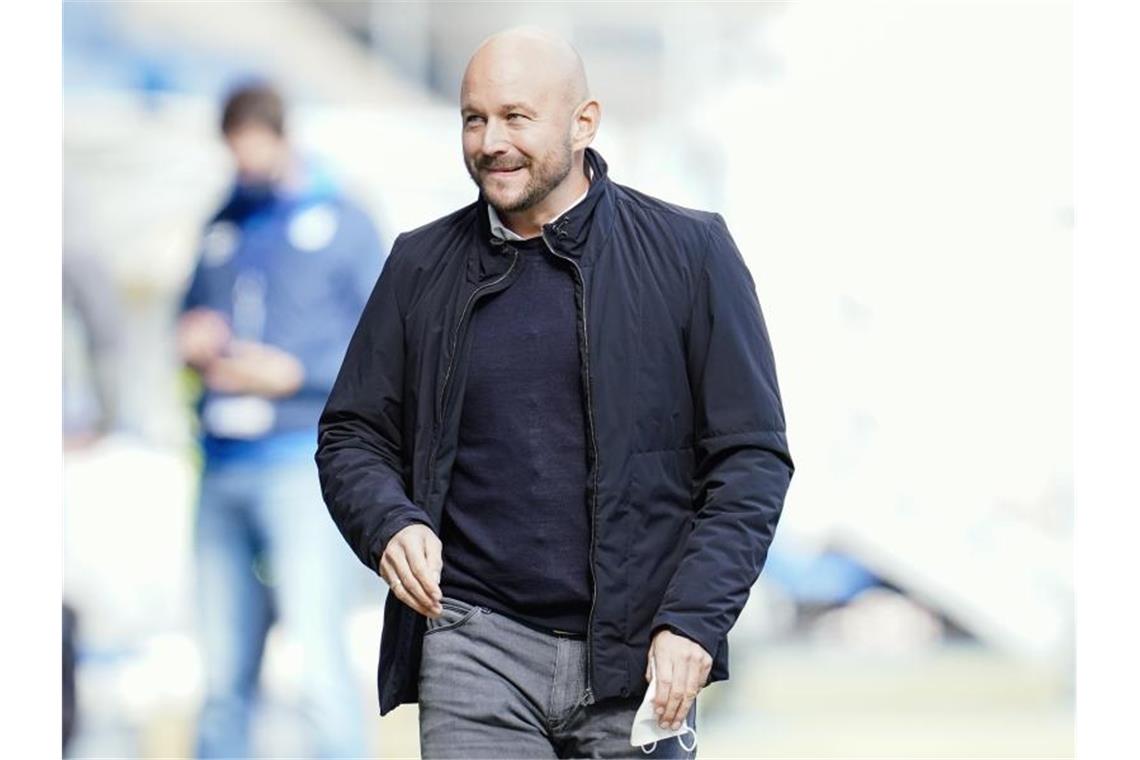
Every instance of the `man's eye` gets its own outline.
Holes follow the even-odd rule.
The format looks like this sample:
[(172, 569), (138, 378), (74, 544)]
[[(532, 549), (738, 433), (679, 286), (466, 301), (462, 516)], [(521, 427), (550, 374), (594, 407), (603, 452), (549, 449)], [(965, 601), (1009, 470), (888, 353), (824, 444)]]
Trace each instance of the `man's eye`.
[(525, 118), (525, 115), (515, 112), (511, 112), (513, 113), (508, 114), (508, 119), (513, 119), (516, 117), (520, 118)]
[(465, 117), (465, 124), (469, 125), (481, 121), (481, 117), (473, 115)]

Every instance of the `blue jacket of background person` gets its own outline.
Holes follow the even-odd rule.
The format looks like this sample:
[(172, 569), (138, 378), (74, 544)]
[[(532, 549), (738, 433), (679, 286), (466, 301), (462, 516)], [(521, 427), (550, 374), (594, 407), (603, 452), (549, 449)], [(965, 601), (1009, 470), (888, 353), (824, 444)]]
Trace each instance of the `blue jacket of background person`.
[(201, 306), (220, 312), (228, 321), (235, 339), (263, 342), (292, 354), (304, 365), (304, 385), (293, 395), (276, 399), (218, 393), (205, 388), (197, 406), (207, 463), (276, 459), (314, 450), (317, 421), (336, 376), (350, 338), (386, 257), (377, 230), (366, 211), (345, 197), (328, 172), (309, 157), (302, 162), (301, 180), (292, 187), (235, 184), (229, 197), (206, 226), (196, 267), (182, 303), (183, 312)]

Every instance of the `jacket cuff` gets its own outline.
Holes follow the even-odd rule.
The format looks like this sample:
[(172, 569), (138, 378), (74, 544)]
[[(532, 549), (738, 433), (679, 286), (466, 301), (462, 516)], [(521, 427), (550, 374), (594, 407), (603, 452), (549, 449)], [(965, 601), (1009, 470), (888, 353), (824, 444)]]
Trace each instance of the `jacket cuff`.
[(711, 657), (715, 657), (718, 641), (713, 639), (713, 635), (698, 630), (693, 626), (687, 625), (671, 615), (665, 614), (655, 619), (651, 627), (650, 641), (660, 628), (666, 628), (675, 633), (699, 644)]

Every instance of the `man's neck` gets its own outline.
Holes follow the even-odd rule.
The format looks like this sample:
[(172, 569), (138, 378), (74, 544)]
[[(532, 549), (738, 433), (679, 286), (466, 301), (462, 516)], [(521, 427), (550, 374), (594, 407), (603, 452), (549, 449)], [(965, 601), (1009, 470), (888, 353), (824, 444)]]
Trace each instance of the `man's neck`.
[(534, 237), (541, 234), (542, 226), (558, 217), (588, 191), (590, 182), (585, 173), (584, 164), (579, 164), (573, 169), (564, 182), (539, 203), (527, 210), (513, 213), (499, 213), (503, 225), (524, 238)]

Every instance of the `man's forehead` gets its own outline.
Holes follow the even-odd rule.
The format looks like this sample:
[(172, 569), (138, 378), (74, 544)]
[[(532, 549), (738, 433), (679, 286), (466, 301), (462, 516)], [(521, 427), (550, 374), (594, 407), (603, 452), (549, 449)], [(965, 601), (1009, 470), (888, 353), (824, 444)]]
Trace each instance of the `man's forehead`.
[(462, 109), (473, 108), (483, 110), (497, 110), (512, 106), (533, 110), (540, 109), (548, 103), (554, 88), (536, 76), (507, 75), (482, 77), (476, 72), (471, 72), (471, 76), (465, 77), (461, 90), (460, 105)]

